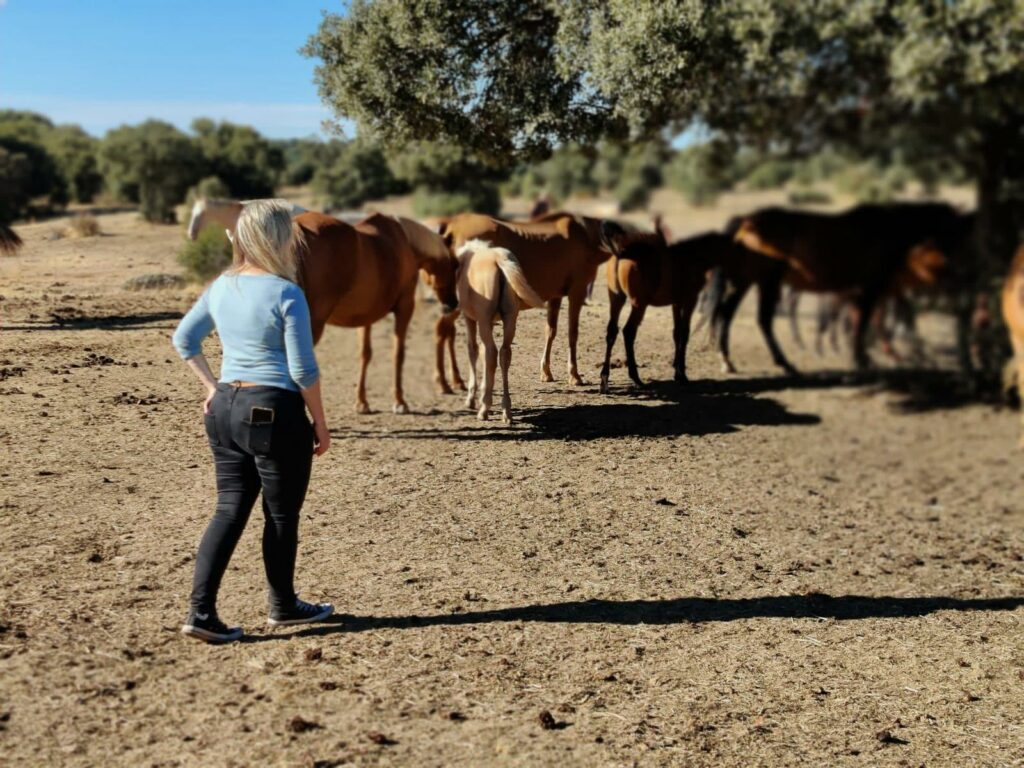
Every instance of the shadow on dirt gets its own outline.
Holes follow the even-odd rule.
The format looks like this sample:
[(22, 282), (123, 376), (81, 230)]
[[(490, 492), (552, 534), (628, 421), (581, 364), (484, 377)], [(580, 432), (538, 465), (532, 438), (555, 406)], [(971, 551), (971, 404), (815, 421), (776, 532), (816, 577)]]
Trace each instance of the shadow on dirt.
[(491, 426), (480, 424), (469, 411), (451, 423), (435, 422), (429, 426), (381, 431), (355, 429), (334, 431), (333, 435), (338, 438), (359, 437), (410, 439), (448, 439), (489, 441), (582, 440), (622, 437), (661, 437), (731, 433), (744, 426), (761, 425), (767, 426), (814, 425), (821, 421), (817, 415), (791, 412), (775, 400), (744, 394), (702, 394), (692, 390), (673, 386), (670, 394), (658, 395), (658, 387), (646, 388), (632, 399), (659, 401), (654, 403), (630, 402), (595, 395), (592, 402), (562, 406), (514, 410), (516, 425), (508, 426), (500, 423), (500, 410), (491, 417), (496, 420)]
[(634, 601), (592, 600), (459, 613), (384, 617), (364, 616), (339, 616), (332, 622), (291, 633), (247, 637), (245, 641), (256, 642), (347, 632), (517, 622), (628, 625), (651, 624), (655, 625), (738, 621), (767, 618), (829, 618), (842, 621), (884, 618), (892, 619), (921, 617), (942, 611), (1010, 611), (1024, 606), (1024, 597), (963, 599), (948, 597), (874, 597), (854, 595), (833, 596), (819, 593), (732, 599), (681, 598), (664, 600)]
[(65, 314), (51, 313), (49, 321), (30, 322), (17, 325), (0, 325), (3, 330), (32, 331), (56, 331), (101, 329), (106, 330), (131, 330), (141, 326), (147, 326), (147, 329), (175, 329), (178, 323), (155, 326), (150, 324), (172, 320), (177, 321), (183, 317), (183, 313), (174, 311), (165, 311), (126, 315), (86, 315), (75, 312)]
[(865, 396), (888, 393), (898, 397), (890, 406), (897, 413), (914, 413), (953, 409), (975, 404), (996, 402), (999, 396), (989, 388), (980, 387), (977, 381), (959, 371), (922, 368), (905, 368), (901, 369), (879, 369), (860, 372), (831, 370), (804, 374), (694, 381), (690, 386), (700, 392), (751, 394), (792, 390), (826, 389), (843, 387), (860, 388)]

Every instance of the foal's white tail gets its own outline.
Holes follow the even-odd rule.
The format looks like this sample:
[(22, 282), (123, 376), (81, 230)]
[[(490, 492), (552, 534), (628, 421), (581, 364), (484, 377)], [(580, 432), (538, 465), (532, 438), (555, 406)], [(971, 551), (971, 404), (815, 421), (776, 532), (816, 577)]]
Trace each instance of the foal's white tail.
[(546, 303), (529, 284), (518, 261), (512, 253), (506, 249), (496, 248), (494, 250), (496, 263), (515, 294), (530, 307), (540, 307)]

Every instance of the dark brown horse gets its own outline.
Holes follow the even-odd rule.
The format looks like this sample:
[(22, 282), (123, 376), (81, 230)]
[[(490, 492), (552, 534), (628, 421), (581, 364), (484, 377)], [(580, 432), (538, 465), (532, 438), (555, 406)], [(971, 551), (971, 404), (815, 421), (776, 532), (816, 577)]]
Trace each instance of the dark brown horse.
[(758, 321), (775, 363), (789, 372), (796, 372), (779, 347), (771, 327), (783, 282), (804, 291), (845, 293), (853, 298), (857, 312), (853, 348), (854, 362), (859, 369), (869, 364), (865, 348), (866, 330), (880, 298), (911, 287), (935, 285), (952, 275), (955, 262), (963, 262), (963, 250), (974, 218), (961, 214), (949, 205), (937, 203), (900, 203), (885, 205), (861, 205), (840, 214), (822, 214), (775, 208), (765, 209), (733, 221), (727, 229), (744, 248), (735, 252), (733, 261), (717, 272), (714, 278), (716, 303), (714, 318), (724, 370), (735, 371), (729, 356), (728, 333), (731, 320), (748, 287), (756, 282), (760, 294)]
[(672, 306), (674, 349), (674, 380), (681, 383), (687, 381), (685, 356), (690, 333), (690, 322), (699, 295), (705, 285), (708, 269), (724, 260), (724, 255), (739, 248), (729, 236), (719, 233), (709, 233), (667, 245), (661, 233), (650, 234), (630, 233), (614, 222), (604, 222), (601, 231), (602, 241), (613, 256), (606, 268), (609, 298), (609, 318), (606, 336), (606, 353), (601, 372), (601, 392), (607, 392), (610, 369), (610, 357), (618, 334), (620, 313), (627, 302), (631, 305), (630, 313), (622, 332), (626, 351), (628, 376), (638, 386), (642, 385), (636, 365), (634, 342), (648, 306)]

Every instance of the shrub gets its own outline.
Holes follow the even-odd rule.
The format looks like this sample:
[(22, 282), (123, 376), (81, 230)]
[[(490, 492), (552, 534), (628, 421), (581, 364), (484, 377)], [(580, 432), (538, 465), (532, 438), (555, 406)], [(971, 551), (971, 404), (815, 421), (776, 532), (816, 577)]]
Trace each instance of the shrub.
[(122, 199), (139, 203), (145, 220), (164, 223), (174, 221), (174, 207), (182, 201), (188, 188), (198, 180), (202, 166), (202, 156), (191, 140), (170, 124), (155, 120), (150, 120), (136, 126), (123, 126), (108, 132), (101, 144), (101, 166), (110, 189)]
[(788, 200), (790, 204), (797, 205), (829, 205), (832, 201), (832, 197), (826, 192), (821, 190), (810, 188), (798, 188), (791, 190), (788, 194)]
[(312, 179), (312, 187), (318, 199), (329, 207), (346, 209), (359, 207), (367, 200), (377, 199), (399, 191), (399, 187), (383, 153), (379, 148), (361, 140), (355, 140), (344, 145), (331, 164), (318, 168)]
[(745, 182), (748, 189), (755, 190), (767, 190), (778, 189), (784, 186), (794, 175), (794, 165), (787, 161), (776, 159), (770, 159), (760, 164), (746, 177)]
[(412, 202), (414, 214), (418, 217), (448, 216), (466, 212), (472, 212), (493, 215), (499, 214), (501, 203), (500, 196), (496, 186), (492, 184), (478, 184), (471, 188), (454, 191), (441, 191), (422, 186), (415, 190)]
[(75, 238), (94, 237), (101, 235), (101, 229), (98, 220), (93, 216), (86, 214), (80, 214), (75, 216), (71, 219), (65, 232), (65, 236)]
[(688, 147), (676, 153), (668, 165), (666, 171), (666, 178), (670, 186), (683, 194), (688, 203), (695, 206), (713, 205), (720, 193), (731, 188), (732, 184), (731, 165), (725, 157), (725, 153), (710, 143)]
[(203, 229), (195, 241), (186, 240), (177, 254), (177, 261), (183, 266), (190, 277), (200, 282), (204, 282), (218, 275), (232, 263), (232, 247), (223, 229), (214, 225)]

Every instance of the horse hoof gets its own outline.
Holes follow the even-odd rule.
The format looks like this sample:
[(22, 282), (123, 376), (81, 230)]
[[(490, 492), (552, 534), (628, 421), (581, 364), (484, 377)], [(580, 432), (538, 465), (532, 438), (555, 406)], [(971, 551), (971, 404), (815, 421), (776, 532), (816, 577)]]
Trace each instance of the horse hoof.
[(393, 413), (398, 414), (404, 415), (409, 413), (409, 409), (406, 403), (402, 402), (400, 403), (395, 403), (393, 406)]
[(553, 376), (550, 372), (542, 372), (541, 381), (547, 383), (556, 381)]
[(453, 382), (455, 388), (463, 392), (467, 392), (467, 387), (465, 383), (461, 380), (457, 380)]
[(571, 377), (572, 383), (575, 386), (584, 386), (585, 382), (583, 380), (580, 376), (576, 375), (576, 376)]
[(481, 408), (477, 415), (479, 421), (488, 421), (489, 412), (486, 408)]
[(602, 376), (600, 380), (599, 391), (602, 394), (607, 394), (608, 390), (609, 380), (607, 376)]
[(730, 362), (723, 362), (721, 366), (721, 372), (727, 374), (736, 374), (737, 370), (734, 365)]
[(451, 395), (455, 393), (452, 388), (446, 384), (438, 386), (438, 390), (439, 394), (446, 395)]
[(689, 383), (689, 380), (685, 373), (680, 375), (676, 375), (674, 378), (675, 383), (679, 385), (684, 385)]
[(365, 415), (371, 413), (370, 408), (367, 402), (357, 402), (355, 406), (355, 410), (357, 414)]
[(510, 412), (506, 410), (503, 413), (503, 422), (508, 425), (510, 425), (514, 422)]

